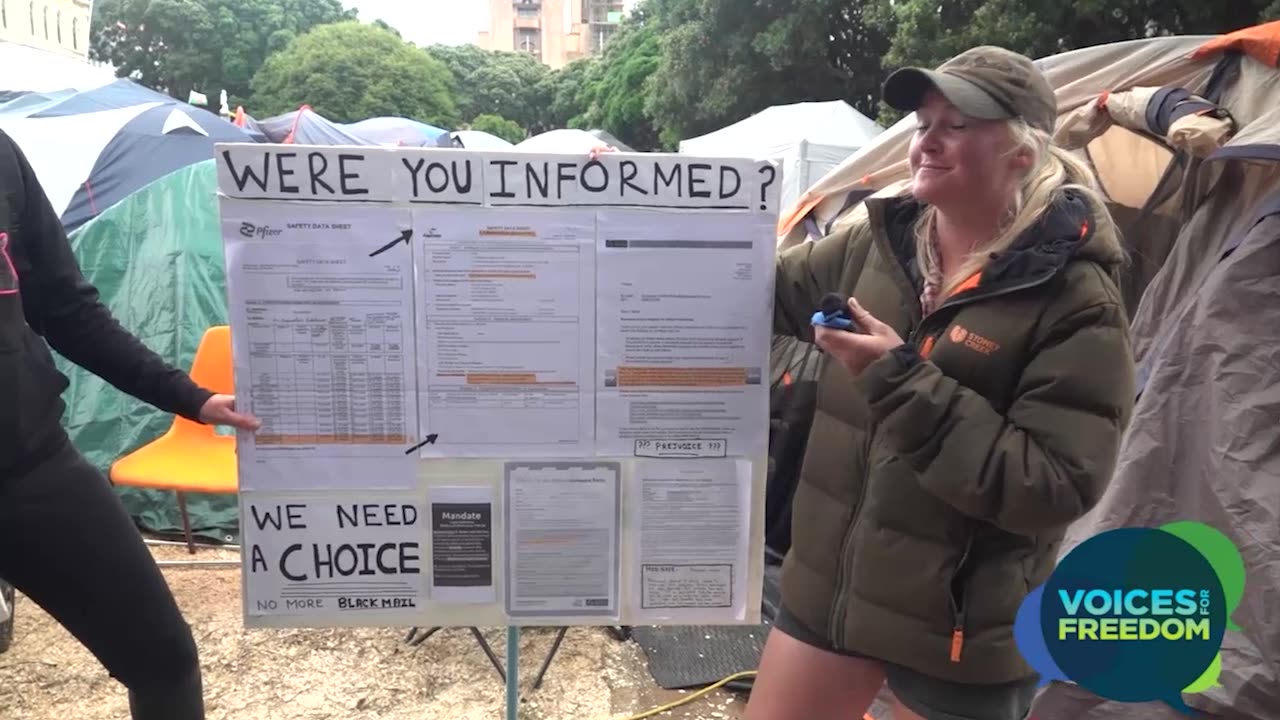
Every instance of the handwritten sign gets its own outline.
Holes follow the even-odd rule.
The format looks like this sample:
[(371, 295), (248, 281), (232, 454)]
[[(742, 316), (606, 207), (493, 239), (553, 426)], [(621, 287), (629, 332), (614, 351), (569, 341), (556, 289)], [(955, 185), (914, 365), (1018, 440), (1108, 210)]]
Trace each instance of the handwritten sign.
[(667, 153), (605, 153), (593, 159), (586, 155), (547, 154), (512, 151), (497, 153), (438, 148), (397, 149), (257, 144), (219, 144), (215, 152), (220, 193), (230, 197), (309, 201), (452, 205), (494, 207), (625, 207), (667, 209), (695, 209), (737, 212), (777, 212), (782, 178), (774, 161), (698, 157)]
[(240, 198), (341, 202), (388, 202), (392, 195), (392, 153), (379, 148), (246, 144), (219, 144), (215, 150), (219, 190), (225, 195)]
[(401, 616), (421, 607), (427, 560), (424, 556), (422, 518), (418, 506), (405, 498), (345, 502), (335, 499), (270, 498), (259, 495), (245, 503), (247, 613), (251, 615), (314, 615), (390, 613)]

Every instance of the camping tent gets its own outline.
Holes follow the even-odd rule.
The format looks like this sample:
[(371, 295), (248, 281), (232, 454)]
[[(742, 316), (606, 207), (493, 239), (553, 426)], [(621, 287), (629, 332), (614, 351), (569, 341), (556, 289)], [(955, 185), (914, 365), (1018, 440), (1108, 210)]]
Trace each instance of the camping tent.
[(514, 149), (523, 152), (548, 153), (586, 154), (596, 147), (605, 147), (608, 143), (590, 132), (579, 129), (569, 129), (563, 128), (548, 131), (526, 139), (515, 145)]
[(803, 190), (850, 155), (877, 137), (882, 128), (842, 100), (822, 102), (805, 102), (771, 107), (719, 130), (680, 142), (678, 152), (689, 155), (776, 158), (782, 165), (781, 203), (784, 208), (795, 201)]
[(339, 125), (354, 135), (382, 145), (420, 147), (431, 147), (442, 136), (447, 134), (445, 130), (428, 124), (400, 117), (374, 117), (354, 123)]
[[(179, 368), (189, 368), (205, 328), (226, 322), (223, 246), (216, 194), (216, 172), (212, 158), (173, 172), (128, 197), (70, 234), (71, 245), (86, 278), (100, 290), (101, 298), (123, 326), (138, 336), (146, 345)], [(103, 380), (57, 356), (58, 366), (72, 381), (64, 395), (68, 408), (63, 422), (73, 442), (96, 467), (106, 472), (114, 460), (165, 433), (172, 418), (113, 388)], [(182, 525), (172, 493), (121, 487), (118, 491), (133, 517), (150, 531), (178, 532)], [(188, 495), (188, 508), (196, 532), (219, 539), (233, 538), (238, 526), (235, 497)]]
[[(1187, 704), (1216, 718), (1280, 718), (1280, 618), (1274, 602), (1280, 579), (1280, 327), (1273, 310), (1280, 302), (1280, 161), (1280, 22), (1222, 37), (1163, 37), (1084, 48), (1037, 61), (1057, 91), (1062, 137), (1093, 163), (1136, 260), (1126, 286), (1141, 391), (1109, 489), (1090, 514), (1072, 526), (1060, 552), (1066, 554), (1086, 538), (1113, 528), (1198, 519), (1223, 531), (1242, 550), (1246, 571), (1245, 593), (1234, 617), (1243, 630), (1225, 635), (1220, 685), (1184, 698)], [(842, 227), (863, 212), (868, 194), (901, 192), (907, 179), (906, 151), (913, 124), (909, 116), (818, 182), (780, 219), (780, 247), (789, 247)], [(1054, 683), (1041, 694), (1031, 715), (1040, 720), (1168, 720), (1185, 717), (1162, 703), (1126, 704), (1101, 700), (1072, 684)], [(1231, 132), (1210, 147), (1179, 132), (1180, 123), (1219, 120), (1224, 113)], [(1120, 106), (1142, 97), (1151, 100), (1121, 123), (1101, 121), (1090, 107), (1121, 95)]]
[(234, 123), (250, 131), (259, 133), (269, 142), (314, 145), (346, 145), (351, 146), (384, 145), (421, 147), (434, 145), (441, 137), (446, 135), (446, 131), (428, 124), (401, 117), (376, 117), (349, 124), (332, 122), (306, 105), (297, 110), (257, 121), (239, 109)]
[(493, 150), (500, 151), (512, 149), (514, 145), (508, 141), (486, 132), (471, 130), (455, 131), (442, 136), (437, 141), (437, 145), (441, 147), (449, 147), (473, 150)]
[[(29, 160), (66, 229), (73, 230), (142, 187), (177, 169), (212, 158), (214, 145), (219, 142), (254, 142), (252, 135), (211, 113), (146, 90), (136, 91), (114, 85), (86, 93), (66, 96), (48, 96), (43, 100), (12, 104), (8, 113), (0, 111), (0, 128), (14, 139)], [(131, 102), (131, 91), (137, 99), (148, 98), (140, 102)]]

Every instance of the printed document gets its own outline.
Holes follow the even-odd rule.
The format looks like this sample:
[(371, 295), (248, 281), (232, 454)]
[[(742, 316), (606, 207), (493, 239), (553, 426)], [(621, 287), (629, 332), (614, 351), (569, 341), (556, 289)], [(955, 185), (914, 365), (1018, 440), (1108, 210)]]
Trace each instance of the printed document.
[(620, 467), (618, 463), (531, 462), (507, 464), (505, 477), (506, 577), (506, 611), (512, 617), (618, 616), (620, 496)]
[(598, 280), (597, 454), (655, 457), (719, 457), (761, 454), (767, 448), (768, 400), (765, 382), (770, 347), (774, 240), (772, 226), (753, 215), (677, 216), (650, 211), (601, 210), (597, 246)]
[[(239, 329), (233, 337), (237, 400), (264, 423), (256, 433), (243, 433), (237, 447), (242, 465), (256, 465), (253, 473), (244, 473), (244, 489), (300, 489), (320, 487), (404, 487), (412, 484), (412, 470), (403, 460), (405, 450), (417, 443), (416, 377), (414, 367), (411, 249), (408, 245), (408, 211), (400, 215), (377, 208), (267, 206), (224, 200), (231, 325)], [(357, 457), (372, 463), (357, 472), (333, 460)], [(370, 252), (400, 237), (405, 238), (390, 250), (371, 257)]]
[(432, 567), (431, 598), (436, 603), (491, 603), (496, 601), (494, 577), (493, 528), (494, 491), (490, 486), (460, 487), (437, 486), (430, 490), (430, 503)]
[(421, 426), (437, 440), (421, 447), (421, 457), (537, 457), (591, 454), (594, 425), (593, 387), (595, 310), (594, 213), (587, 211), (510, 211), (498, 215), (489, 210), (432, 208), (415, 211), (415, 231), (419, 248), (419, 318)]
[(667, 620), (695, 623), (731, 622), (745, 620), (748, 579), (748, 557), (751, 502), (751, 461), (704, 459), (700, 460), (655, 460), (637, 461), (634, 481), (629, 485), (628, 506), (636, 526), (631, 548), (632, 558), (631, 607), (641, 622)]

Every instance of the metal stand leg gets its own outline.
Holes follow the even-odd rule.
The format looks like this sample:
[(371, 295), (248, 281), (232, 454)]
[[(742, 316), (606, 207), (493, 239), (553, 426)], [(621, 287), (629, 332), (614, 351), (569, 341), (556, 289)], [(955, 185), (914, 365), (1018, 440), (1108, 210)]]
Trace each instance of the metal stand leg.
[[(481, 632), (475, 627), (470, 627), (469, 630), (497, 672), (500, 678), (505, 682), (506, 676), (502, 663), (485, 639)], [(416, 647), (444, 628), (440, 627), (432, 627), (422, 634), (417, 636), (418, 628), (414, 627), (409, 630), (404, 639), (405, 644)]]
[(535, 690), (540, 688), (543, 678), (554, 658), (568, 629), (568, 626), (562, 626), (558, 630), (552, 646), (538, 672), (532, 687)]
[(503, 669), (501, 662), (491, 648), (479, 630), (475, 627), (471, 627), (470, 630), (473, 635), (502, 679), (506, 681), (507, 677)]
[(508, 670), (506, 678), (506, 720), (518, 720), (519, 691), (518, 678), (519, 652), (519, 636), (520, 630), (518, 626), (507, 626), (507, 664)]
[(189, 553), (194, 555), (196, 551), (194, 544), (192, 530), (184, 493), (180, 491), (176, 491), (177, 500), (179, 507), (183, 526), (184, 536), (188, 547)]

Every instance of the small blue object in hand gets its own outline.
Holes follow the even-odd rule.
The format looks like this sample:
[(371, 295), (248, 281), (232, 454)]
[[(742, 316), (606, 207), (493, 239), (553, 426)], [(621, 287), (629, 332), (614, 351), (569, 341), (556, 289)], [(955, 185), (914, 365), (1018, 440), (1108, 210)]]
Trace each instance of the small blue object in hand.
[(856, 332), (856, 327), (849, 313), (847, 302), (840, 296), (834, 293), (829, 293), (822, 298), (820, 309), (811, 317), (811, 324), (826, 327)]

